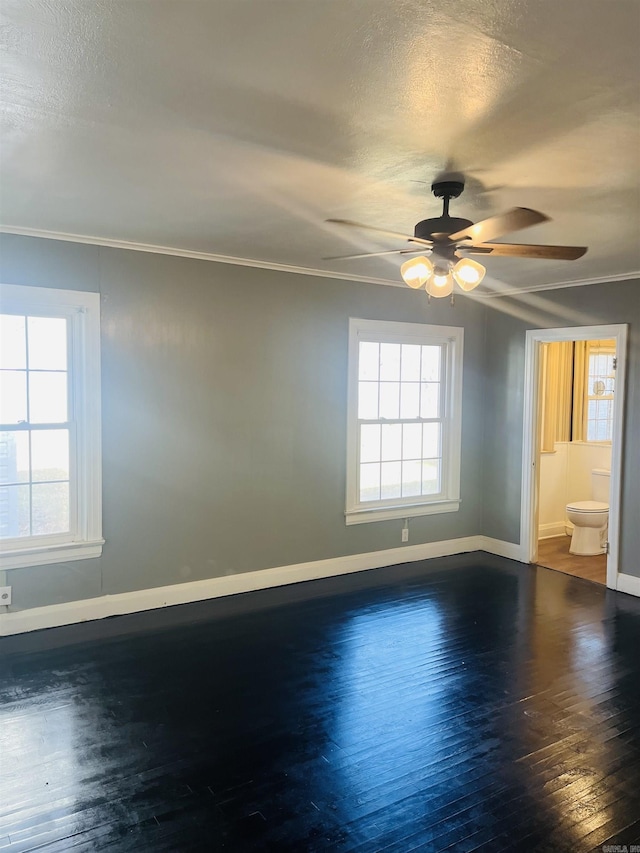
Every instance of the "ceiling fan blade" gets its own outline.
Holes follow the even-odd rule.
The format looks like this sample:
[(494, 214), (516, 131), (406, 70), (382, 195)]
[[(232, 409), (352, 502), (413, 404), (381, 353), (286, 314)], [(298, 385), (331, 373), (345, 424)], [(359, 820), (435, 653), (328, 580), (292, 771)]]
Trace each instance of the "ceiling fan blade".
[(587, 252), (587, 247), (556, 246), (515, 244), (484, 243), (477, 246), (459, 246), (458, 251), (469, 254), (544, 259), (574, 260), (583, 256)]
[(494, 239), (508, 233), (520, 230), (542, 222), (549, 221), (547, 216), (537, 211), (527, 208), (515, 207), (503, 213), (480, 221), (462, 230), (449, 235), (449, 239), (454, 242), (465, 239), (469, 239), (477, 243)]
[(338, 219), (327, 219), (325, 222), (353, 227), (360, 229), (373, 231), (388, 236), (406, 240), (430, 247), (433, 246), (433, 242), (402, 233), (367, 225), (348, 220)]
[(356, 254), (325, 257), (321, 259), (327, 261), (336, 260), (346, 260), (367, 258), (398, 254), (398, 255), (413, 254), (420, 254), (430, 251), (425, 247), (415, 249), (409, 249), (393, 250), (377, 252)]

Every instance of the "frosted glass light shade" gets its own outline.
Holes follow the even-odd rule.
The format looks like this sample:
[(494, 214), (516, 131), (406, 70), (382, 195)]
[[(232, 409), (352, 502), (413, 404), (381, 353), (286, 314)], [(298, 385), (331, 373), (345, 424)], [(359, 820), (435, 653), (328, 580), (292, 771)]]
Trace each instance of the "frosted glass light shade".
[(401, 275), (406, 284), (410, 287), (416, 289), (421, 287), (426, 283), (433, 273), (433, 265), (430, 260), (425, 257), (421, 256), (410, 260), (403, 263), (400, 269)]
[(468, 258), (464, 258), (457, 262), (453, 269), (453, 276), (460, 287), (465, 291), (469, 292), (479, 285), (484, 277), (486, 270), (480, 263)]
[(428, 282), (426, 286), (427, 293), (431, 296), (437, 298), (449, 296), (453, 290), (453, 276), (449, 273), (445, 274), (435, 273)]

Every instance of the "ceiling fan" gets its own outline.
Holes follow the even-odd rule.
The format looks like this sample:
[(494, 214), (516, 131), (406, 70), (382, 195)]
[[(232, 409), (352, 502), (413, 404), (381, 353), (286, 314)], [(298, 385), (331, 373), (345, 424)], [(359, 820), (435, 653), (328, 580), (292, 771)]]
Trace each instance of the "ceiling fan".
[(464, 182), (457, 180), (440, 180), (433, 183), (431, 188), (434, 195), (443, 200), (443, 211), (440, 217), (422, 220), (415, 225), (414, 236), (342, 219), (328, 219), (327, 222), (372, 231), (415, 244), (419, 247), (330, 257), (323, 260), (347, 260), (390, 255), (422, 255), (403, 262), (400, 275), (408, 286), (417, 289), (425, 285), (429, 296), (444, 297), (453, 293), (454, 279), (464, 291), (470, 291), (479, 285), (485, 274), (485, 268), (467, 255), (565, 260), (573, 260), (585, 255), (586, 247), (535, 245), (489, 242), (503, 235), (549, 220), (547, 216), (530, 208), (515, 207), (501, 214), (473, 223), (469, 220), (449, 216), (449, 201), (460, 196), (464, 189)]

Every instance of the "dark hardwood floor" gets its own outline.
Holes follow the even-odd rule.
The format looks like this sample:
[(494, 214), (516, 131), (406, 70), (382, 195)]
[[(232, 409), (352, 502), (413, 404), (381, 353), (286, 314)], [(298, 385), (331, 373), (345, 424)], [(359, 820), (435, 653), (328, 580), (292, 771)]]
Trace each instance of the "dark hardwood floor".
[(10, 638), (0, 641), (0, 851), (92, 851), (393, 851), (554, 851), (601, 851), (604, 844), (640, 844), (640, 601), (558, 572), (479, 554), (437, 560)]

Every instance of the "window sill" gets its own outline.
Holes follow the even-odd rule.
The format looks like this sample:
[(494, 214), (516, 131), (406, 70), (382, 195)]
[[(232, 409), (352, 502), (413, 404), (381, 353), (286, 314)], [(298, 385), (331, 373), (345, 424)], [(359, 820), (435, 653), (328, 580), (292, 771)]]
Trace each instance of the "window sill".
[(68, 562), (83, 559), (89, 559), (101, 556), (104, 539), (85, 542), (69, 542), (52, 545), (26, 547), (0, 553), (0, 570), (8, 570), (64, 562)]
[(453, 500), (441, 500), (426, 504), (413, 504), (402, 506), (393, 506), (378, 508), (351, 510), (345, 513), (345, 521), (347, 526), (358, 524), (375, 522), (444, 513), (454, 512), (458, 511), (460, 503), (459, 499)]

